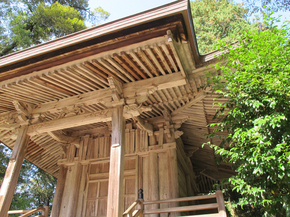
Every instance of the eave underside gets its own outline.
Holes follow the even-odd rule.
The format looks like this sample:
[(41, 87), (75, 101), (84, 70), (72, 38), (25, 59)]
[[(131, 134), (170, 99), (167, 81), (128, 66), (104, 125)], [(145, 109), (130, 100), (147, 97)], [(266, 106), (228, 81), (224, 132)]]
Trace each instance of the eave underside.
[[(176, 119), (184, 119), (179, 130), (183, 131), (182, 140), (188, 153), (192, 152), (191, 160), (195, 171), (212, 179), (219, 179), (228, 176), (231, 172), (228, 166), (217, 166), (215, 162), (215, 156), (212, 149), (206, 147), (201, 149), (201, 145), (208, 140), (203, 136), (213, 130), (207, 126), (211, 121), (216, 109), (211, 106), (215, 97), (203, 90), (206, 83), (205, 72), (209, 70), (205, 67), (196, 69), (192, 52), (188, 43), (182, 36), (182, 23), (176, 23), (168, 29), (163, 29), (163, 35), (121, 47), (111, 50), (105, 49), (101, 52), (84, 57), (80, 54), (80, 58), (54, 66), (53, 62), (49, 68), (32, 72), (21, 76), (0, 82), (0, 118), (3, 126), (16, 124), (13, 116), (20, 112), (15, 110), (15, 102), (23, 102), (32, 107), (32, 120), (29, 124), (34, 125), (42, 123), (46, 124), (62, 118), (69, 118), (72, 112), (73, 115), (88, 114), (106, 111), (112, 107), (112, 96), (95, 98), (100, 93), (108, 94), (112, 91), (107, 77), (112, 77), (123, 85), (124, 91), (125, 104), (135, 103), (151, 109), (141, 113), (140, 118), (150, 121), (163, 116), (165, 109)], [(26, 155), (26, 159), (57, 178), (59, 169), (58, 162), (61, 158), (63, 153), (63, 144), (53, 138), (45, 131), (38, 133), (35, 129), (31, 137)], [(110, 120), (96, 123), (76, 126), (69, 126), (63, 130), (70, 135), (83, 135), (87, 133), (110, 127)], [(0, 134), (1, 141), (13, 150), (17, 132), (13, 129), (1, 127)], [(172, 75), (177, 77), (176, 85), (172, 85), (172, 81), (165, 80)], [(133, 118), (127, 118), (127, 123), (133, 122)], [(144, 84), (144, 90), (137, 84)], [(82, 100), (87, 97), (88, 101)]]

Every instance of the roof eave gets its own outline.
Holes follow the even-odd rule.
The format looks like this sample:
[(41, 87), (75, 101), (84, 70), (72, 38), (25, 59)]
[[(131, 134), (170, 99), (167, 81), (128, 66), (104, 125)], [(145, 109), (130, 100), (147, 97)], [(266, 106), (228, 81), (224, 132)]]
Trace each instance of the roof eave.
[(186, 25), (188, 29), (188, 35), (193, 51), (195, 51), (195, 58), (197, 62), (199, 59), (199, 54), (197, 48), (195, 37), (190, 10), (190, 4), (188, 0), (181, 0), (164, 5), (153, 9), (130, 16), (95, 27), (94, 27), (78, 32), (47, 42), (33, 47), (22, 50), (0, 58), (0, 67), (6, 66), (21, 61), (28, 59), (50, 52), (63, 48), (99, 37), (113, 33), (118, 31), (136, 26), (145, 23), (175, 15), (176, 14), (182, 14), (184, 18)]

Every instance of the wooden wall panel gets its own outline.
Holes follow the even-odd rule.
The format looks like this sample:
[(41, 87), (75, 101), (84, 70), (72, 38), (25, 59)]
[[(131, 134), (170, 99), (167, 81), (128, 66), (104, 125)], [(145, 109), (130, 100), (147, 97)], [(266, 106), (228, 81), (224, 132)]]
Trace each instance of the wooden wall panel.
[[(124, 196), (123, 205), (125, 211), (138, 197), (138, 189), (142, 188), (145, 201), (159, 200), (174, 198), (181, 196), (187, 196), (187, 191), (192, 192), (192, 175), (188, 176), (189, 167), (185, 166), (187, 162), (183, 159), (185, 155), (184, 151), (178, 150), (179, 146), (174, 142), (164, 143), (166, 136), (165, 130), (163, 137), (156, 133), (155, 143), (153, 143), (149, 146), (149, 138), (147, 132), (139, 129), (132, 129), (131, 125), (127, 123), (127, 128), (125, 133), (126, 139), (126, 153), (124, 165), (124, 177), (123, 184)], [(109, 153), (111, 141), (111, 137), (107, 135), (88, 136), (88, 135), (83, 137), (79, 149), (72, 146), (69, 147), (67, 156), (70, 159), (64, 159), (63, 162), (69, 164), (76, 163), (80, 165), (81, 171), (78, 173), (80, 177), (80, 182), (78, 192), (76, 217), (106, 217), (110, 160)], [(145, 206), (145, 210), (156, 208), (165, 208), (178, 205), (176, 204), (160, 204), (162, 205), (149, 206)], [(169, 215), (167, 214), (162, 214), (161, 217)], [(175, 214), (171, 214), (170, 217), (175, 216)], [(155, 217), (159, 215), (151, 215)]]
[[(109, 167), (110, 162), (107, 160), (103, 160), (105, 161), (92, 162), (90, 166), (89, 179), (87, 193), (85, 213), (85, 217), (101, 217), (106, 216), (107, 206), (108, 187)], [(124, 185), (124, 209), (126, 209), (136, 200), (137, 196), (136, 186), (137, 180), (137, 172), (136, 168), (138, 160), (138, 157), (134, 156), (135, 157), (125, 157), (125, 163), (124, 170), (125, 168)]]

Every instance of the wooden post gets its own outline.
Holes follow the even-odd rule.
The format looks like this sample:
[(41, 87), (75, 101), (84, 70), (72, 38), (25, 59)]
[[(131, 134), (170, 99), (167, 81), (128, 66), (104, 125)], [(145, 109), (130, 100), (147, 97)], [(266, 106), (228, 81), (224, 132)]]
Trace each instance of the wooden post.
[(216, 193), (216, 198), (218, 205), (218, 209), (220, 217), (225, 217), (227, 216), (226, 213), (224, 201), (223, 194), (221, 190), (217, 190)]
[(49, 213), (49, 206), (44, 206), (45, 211), (44, 211), (43, 215), (44, 217), (48, 217)]
[(76, 162), (73, 166), (69, 166), (67, 170), (65, 186), (64, 187), (61, 205), (60, 213), (57, 217), (61, 216), (70, 217), (74, 217), (76, 212), (77, 206), (77, 202), (79, 190), (79, 186), (81, 178), (81, 168), (82, 170), (81, 164)]
[(0, 192), (0, 216), (7, 216), (7, 213), (9, 210), (10, 205), (12, 201), (13, 196), (17, 182), (20, 171), (24, 158), (26, 152), (27, 146), (29, 140), (29, 136), (27, 134), (28, 126), (22, 126), (19, 130), (15, 145), (13, 149), (12, 153), (3, 181)]
[(61, 207), (61, 203), (64, 189), (65, 183), (66, 178), (67, 168), (64, 167), (64, 165), (61, 165), (59, 171), (57, 184), (54, 196), (52, 209), (51, 213), (51, 217), (59, 217)]
[(123, 213), (123, 186), (124, 166), (124, 162), (125, 130), (125, 120), (123, 116), (123, 106), (117, 106), (113, 109), (112, 120), (112, 142), (110, 158), (110, 162), (109, 179), (107, 211), (107, 216), (114, 217), (121, 217)]
[[(179, 198), (179, 190), (178, 175), (177, 156), (176, 149), (169, 149), (168, 152), (168, 165), (170, 185), (169, 184), (171, 191), (170, 190), (171, 198)], [(179, 216), (180, 216), (180, 213), (172, 213), (171, 212), (170, 217)], [(171, 203), (170, 206), (173, 207), (178, 207), (179, 205), (178, 201), (177, 203)]]
[[(149, 166), (148, 170), (149, 178), (148, 192), (149, 200), (152, 201), (159, 200), (159, 190), (158, 183), (159, 185), (158, 172), (158, 154), (153, 152), (149, 152), (148, 156)], [(157, 209), (159, 208), (159, 204), (152, 204), (150, 208), (151, 209)], [(160, 215), (156, 214), (151, 214), (150, 217), (157, 217)]]
[(84, 209), (85, 209), (84, 205), (86, 193), (86, 184), (88, 180), (87, 181), (88, 174), (87, 176), (88, 170), (89, 165), (82, 165), (82, 171), (80, 183), (79, 188), (78, 199), (77, 206), (76, 217), (81, 217)]

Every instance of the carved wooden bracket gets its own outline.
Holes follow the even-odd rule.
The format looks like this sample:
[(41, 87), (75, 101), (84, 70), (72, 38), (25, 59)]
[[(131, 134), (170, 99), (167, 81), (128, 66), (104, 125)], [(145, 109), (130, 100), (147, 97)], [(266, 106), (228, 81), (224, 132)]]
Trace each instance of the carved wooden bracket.
[(33, 106), (27, 103), (16, 101), (12, 101), (13, 104), (18, 114), (18, 118), (20, 121), (21, 122), (26, 122), (28, 123), (24, 123), (24, 124), (28, 124), (29, 123), (27, 122), (31, 119), (31, 114)]
[(131, 115), (132, 119), (134, 117), (136, 117), (143, 113), (144, 112), (153, 110), (152, 109), (152, 108), (141, 105), (143, 104), (138, 105), (136, 104), (132, 104), (130, 105), (125, 105), (124, 108), (124, 114)]
[(75, 145), (78, 149), (80, 146), (80, 137), (74, 137), (66, 135), (63, 131), (55, 131), (53, 132), (47, 132), (52, 138), (61, 143), (66, 145), (71, 144)]
[(120, 101), (121, 98), (123, 98), (123, 86), (121, 82), (115, 78), (111, 77), (108, 77), (108, 79), (109, 85), (112, 91), (112, 95), (113, 101), (118, 101), (116, 102)]

